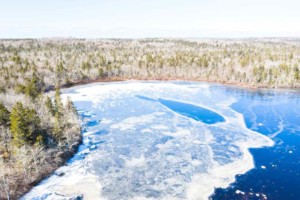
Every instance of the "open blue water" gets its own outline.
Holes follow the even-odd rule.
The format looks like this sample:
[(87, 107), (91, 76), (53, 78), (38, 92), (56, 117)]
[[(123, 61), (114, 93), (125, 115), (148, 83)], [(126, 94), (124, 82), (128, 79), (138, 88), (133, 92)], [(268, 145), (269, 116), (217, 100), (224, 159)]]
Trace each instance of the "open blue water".
[[(52, 199), (82, 194), (87, 199), (213, 199), (221, 200), (226, 199), (248, 199), (295, 200), (300, 199), (300, 94), (299, 90), (250, 90), (216, 84), (185, 82), (125, 82), (122, 83), (93, 84), (69, 89), (64, 92), (64, 98), (70, 96), (83, 119), (83, 137), (84, 141), (76, 155), (69, 161), (68, 165), (57, 170), (54, 175), (44, 181), (22, 199)], [(64, 176), (57, 176), (63, 172)]]
[[(226, 189), (217, 189), (211, 199), (252, 199), (264, 199), (260, 194), (265, 194), (270, 200), (295, 200), (300, 199), (300, 90), (252, 90), (222, 87), (221, 90), (224, 90), (231, 95), (239, 97), (239, 101), (233, 104), (232, 108), (243, 114), (246, 124), (248, 128), (259, 132), (270, 137), (275, 141), (275, 145), (272, 147), (257, 149), (250, 149), (255, 161), (255, 168), (243, 175), (238, 175), (237, 180)], [(244, 192), (244, 194), (236, 194), (237, 189)]]
[(212, 124), (220, 122), (224, 122), (225, 120), (222, 116), (217, 113), (205, 108), (196, 105), (173, 100), (163, 99), (158, 98), (160, 99), (155, 100), (145, 96), (137, 95), (137, 97), (143, 99), (151, 101), (156, 101), (160, 103), (175, 112), (179, 114), (195, 120), (203, 122), (207, 124)]

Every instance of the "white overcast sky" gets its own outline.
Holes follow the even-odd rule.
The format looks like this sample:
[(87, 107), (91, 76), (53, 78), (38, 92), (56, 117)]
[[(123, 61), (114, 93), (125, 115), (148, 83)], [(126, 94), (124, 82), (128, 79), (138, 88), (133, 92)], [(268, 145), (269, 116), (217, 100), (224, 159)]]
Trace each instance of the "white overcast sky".
[(153, 37), (265, 37), (300, 37), (300, 0), (181, 0), (65, 0), (0, 0), (0, 38), (70, 37), (97, 38), (130, 38)]

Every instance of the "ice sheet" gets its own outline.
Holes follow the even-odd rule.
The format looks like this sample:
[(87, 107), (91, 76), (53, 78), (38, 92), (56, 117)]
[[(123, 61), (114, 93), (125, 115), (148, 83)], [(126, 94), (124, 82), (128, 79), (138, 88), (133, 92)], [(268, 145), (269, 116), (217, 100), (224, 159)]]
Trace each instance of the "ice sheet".
[[(121, 83), (92, 84), (72, 88), (64, 91), (63, 98), (71, 97), (80, 113), (84, 117), (85, 125), (83, 133), (84, 143), (77, 155), (70, 161), (68, 165), (59, 169), (66, 174), (62, 177), (54, 175), (44, 181), (22, 198), (25, 199), (40, 198), (44, 195), (57, 193), (65, 196), (82, 195), (87, 198), (91, 196), (96, 199), (207, 199), (213, 192), (215, 187), (227, 187), (234, 179), (235, 175), (245, 173), (254, 166), (253, 160), (248, 148), (268, 146), (273, 145), (272, 139), (246, 128), (242, 115), (234, 111), (229, 106), (237, 100), (227, 94), (212, 90), (209, 84), (200, 83), (144, 82), (123, 82)], [(173, 101), (187, 102), (208, 109), (221, 115), (226, 120), (215, 124), (207, 124), (179, 114), (167, 108), (158, 102), (140, 98), (141, 95), (153, 99), (169, 99)], [(89, 192), (92, 184), (94, 193)]]

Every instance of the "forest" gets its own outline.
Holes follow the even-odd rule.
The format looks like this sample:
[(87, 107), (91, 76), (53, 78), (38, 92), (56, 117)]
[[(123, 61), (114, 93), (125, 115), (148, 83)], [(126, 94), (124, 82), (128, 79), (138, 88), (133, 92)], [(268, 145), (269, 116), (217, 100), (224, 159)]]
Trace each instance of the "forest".
[(81, 141), (80, 128), (81, 123), (76, 110), (71, 100), (62, 100), (59, 89), (73, 85), (99, 81), (134, 80), (181, 80), (204, 81), (243, 85), (250, 87), (270, 87), (275, 88), (282, 87), (295, 88), (300, 87), (300, 40), (296, 39), (277, 38), (245, 39), (72, 39), (55, 38), (51, 39), (34, 39), (0, 40), (0, 199), (17, 199), (37, 183), (67, 161), (76, 151)]

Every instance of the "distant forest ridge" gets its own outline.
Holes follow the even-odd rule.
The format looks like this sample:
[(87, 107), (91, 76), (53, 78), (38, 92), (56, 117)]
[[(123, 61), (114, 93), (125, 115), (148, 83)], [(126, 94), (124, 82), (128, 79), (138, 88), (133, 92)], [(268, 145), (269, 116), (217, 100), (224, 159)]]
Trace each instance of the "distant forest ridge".
[(58, 85), (66, 85), (81, 82), (90, 82), (105, 79), (177, 79), (219, 82), (241, 84), (257, 87), (300, 87), (300, 77), (299, 67), (300, 59), (300, 38), (275, 38), (223, 39), (72, 39), (56, 38), (54, 39), (38, 39), (0, 40), (0, 90), (7, 88), (15, 88), (23, 84), (26, 79), (30, 79), (35, 74), (39, 79), (44, 89)]

